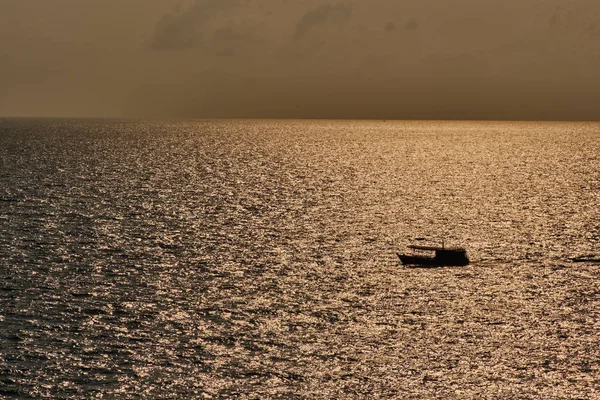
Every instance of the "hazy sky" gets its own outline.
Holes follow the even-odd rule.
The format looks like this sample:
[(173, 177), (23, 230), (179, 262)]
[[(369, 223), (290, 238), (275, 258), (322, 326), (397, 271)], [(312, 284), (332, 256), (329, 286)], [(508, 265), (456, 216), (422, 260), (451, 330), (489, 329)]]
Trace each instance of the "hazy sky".
[(0, 116), (119, 116), (154, 117), (264, 117), (446, 119), (600, 119), (600, 0), (591, 0), (239, 0), (0, 0)]

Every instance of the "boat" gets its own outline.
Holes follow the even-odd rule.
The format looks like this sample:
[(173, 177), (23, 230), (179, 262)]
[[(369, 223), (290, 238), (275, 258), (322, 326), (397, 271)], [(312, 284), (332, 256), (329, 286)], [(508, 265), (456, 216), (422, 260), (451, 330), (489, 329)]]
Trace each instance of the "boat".
[(442, 246), (432, 246), (412, 245), (406, 246), (412, 251), (408, 254), (396, 253), (403, 264), (427, 267), (444, 266), (464, 266), (469, 264), (469, 259), (467, 255), (466, 249), (459, 247), (445, 247), (442, 242)]
[(600, 263), (600, 257), (596, 255), (582, 255), (584, 256), (571, 257), (570, 260), (574, 262), (583, 262)]

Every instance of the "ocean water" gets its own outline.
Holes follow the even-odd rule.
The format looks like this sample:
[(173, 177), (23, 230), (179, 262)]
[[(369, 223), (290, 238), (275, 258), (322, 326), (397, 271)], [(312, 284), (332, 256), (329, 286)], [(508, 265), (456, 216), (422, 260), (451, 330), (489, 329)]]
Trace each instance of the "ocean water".
[[(280, 399), (497, 399), (591, 399), (600, 397), (600, 264), (571, 262), (570, 257), (600, 253), (600, 123), (369, 121), (279, 121), (243, 120), (163, 121), (0, 119), (0, 398), (199, 399), (203, 398)], [(427, 269), (402, 267), (395, 254), (418, 237), (467, 247), (472, 265)]]

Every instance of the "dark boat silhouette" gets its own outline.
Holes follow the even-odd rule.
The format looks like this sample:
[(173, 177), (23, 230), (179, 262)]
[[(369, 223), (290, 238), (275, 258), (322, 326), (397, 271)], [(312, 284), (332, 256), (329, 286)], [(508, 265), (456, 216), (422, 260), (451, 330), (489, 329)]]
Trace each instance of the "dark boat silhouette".
[(574, 262), (585, 262), (600, 263), (600, 256), (596, 255), (582, 255), (584, 256), (571, 257), (570, 260)]
[(408, 265), (427, 267), (444, 266), (464, 266), (469, 264), (469, 259), (466, 252), (466, 249), (458, 247), (445, 247), (442, 243), (442, 246), (432, 246), (412, 245), (406, 246), (413, 251), (409, 254), (396, 253), (403, 264)]

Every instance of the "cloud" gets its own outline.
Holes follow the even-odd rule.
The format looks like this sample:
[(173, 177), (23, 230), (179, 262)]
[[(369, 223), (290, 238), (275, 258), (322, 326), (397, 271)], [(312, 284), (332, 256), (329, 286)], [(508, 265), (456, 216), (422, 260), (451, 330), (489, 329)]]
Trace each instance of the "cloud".
[(347, 23), (352, 13), (352, 7), (346, 3), (341, 3), (334, 5), (326, 4), (316, 8), (305, 13), (296, 25), (294, 36), (297, 39), (301, 39), (313, 29), (319, 26), (329, 25), (342, 26)]
[(156, 50), (178, 50), (190, 48), (197, 46), (203, 42), (207, 33), (207, 26), (211, 20), (218, 16), (219, 14), (240, 4), (242, 0), (196, 0), (194, 4), (185, 11), (167, 14), (162, 17), (156, 24), (150, 43), (151, 47)]
[[(419, 29), (419, 25), (416, 19), (415, 18), (411, 18), (405, 22), (402, 26), (403, 31), (415, 31)], [(396, 23), (392, 21), (388, 21), (384, 26), (384, 31), (388, 33), (396, 32), (399, 28)]]
[(564, 34), (581, 34), (587, 36), (596, 37), (600, 36), (600, 8), (597, 4), (582, 2), (580, 1), (557, 6), (549, 20), (549, 25), (555, 30)]
[(214, 31), (213, 37), (215, 40), (226, 41), (239, 41), (248, 39), (251, 36), (247, 33), (244, 33), (236, 30), (230, 27), (222, 27)]
[(404, 24), (403, 28), (410, 31), (417, 30), (419, 27), (419, 25), (416, 19), (415, 18), (411, 18)]
[[(136, 5), (120, 6), (130, 11), (120, 26), (115, 22), (114, 31), (121, 34), (105, 39), (105, 46), (89, 49), (87, 43), (103, 34), (80, 36), (85, 52), (58, 53), (56, 43), (47, 52), (31, 51), (29, 57), (14, 58), (13, 63), (19, 66), (18, 73), (5, 74), (4, 91), (30, 93), (33, 99), (38, 92), (56, 93), (56, 88), (71, 85), (72, 91), (61, 90), (64, 107), (76, 105), (81, 96), (76, 88), (94, 86), (94, 96), (87, 99), (91, 107), (103, 101), (111, 107), (123, 96), (136, 115), (203, 116), (292, 116), (472, 117), (485, 116), (484, 110), (509, 110), (520, 95), (557, 109), (551, 104), (570, 97), (574, 102), (570, 110), (588, 103), (574, 101), (576, 90), (600, 93), (600, 62), (598, 44), (600, 25), (598, 0), (515, 0), (504, 2), (488, 0), (454, 0), (450, 2), (435, 0), (304, 0), (300, 1), (262, 0), (163, 0), (147, 3), (155, 6), (146, 18), (136, 17), (144, 5), (142, 0), (128, 0)], [(33, 71), (30, 75), (40, 76), (39, 82), (18, 84), (15, 75), (25, 81), (25, 67), (30, 64), (54, 66), (61, 74), (43, 74)], [(23, 43), (28, 36), (25, 29), (15, 26), (14, 32), (3, 36)], [(45, 37), (66, 23), (49, 23)], [(122, 50), (119, 58), (110, 56), (119, 45)], [(19, 107), (26, 108), (31, 100), (23, 98)], [(106, 15), (116, 14), (117, 0), (112, 0), (115, 5)], [(145, 47), (139, 48), (139, 37), (146, 37)], [(38, 23), (33, 25), (41, 30), (44, 20), (41, 15)], [(105, 87), (106, 94), (95, 95)], [(97, 27), (105, 29), (104, 21)], [(124, 41), (129, 34), (130, 45)]]
[(393, 32), (397, 30), (397, 28), (396, 24), (392, 21), (389, 21), (385, 24), (384, 29), (387, 32)]

